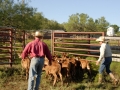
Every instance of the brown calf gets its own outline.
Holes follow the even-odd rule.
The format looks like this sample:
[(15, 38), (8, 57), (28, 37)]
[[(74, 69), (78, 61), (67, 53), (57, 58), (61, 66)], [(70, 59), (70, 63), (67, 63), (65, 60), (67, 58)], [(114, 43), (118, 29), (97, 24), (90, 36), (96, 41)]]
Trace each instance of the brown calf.
[(89, 71), (88, 72), (88, 77), (91, 78), (91, 72), (90, 61), (89, 60), (77, 58), (76, 60), (80, 62), (80, 65), (84, 73), (85, 70)]
[[(29, 75), (29, 71), (31, 59), (27, 57), (27, 58), (21, 60), (22, 71), (23, 71), (25, 70), (26, 74), (25, 72), (26, 76), (26, 80), (28, 80)], [(19, 58), (21, 58), (21, 54), (19, 52), (18, 54)]]
[(26, 59), (22, 59), (21, 62), (22, 70), (25, 70), (26, 72), (26, 80), (28, 80), (29, 74), (30, 62), (32, 61), (28, 58), (24, 58)]
[(61, 80), (61, 85), (63, 83), (62, 78), (61, 70), (61, 66), (58, 62), (54, 61), (53, 60), (52, 65), (46, 65), (43, 67), (43, 71), (44, 69), (46, 73), (46, 76), (50, 75), (50, 74), (54, 76), (53, 87), (56, 83), (57, 79), (57, 76), (58, 74)]

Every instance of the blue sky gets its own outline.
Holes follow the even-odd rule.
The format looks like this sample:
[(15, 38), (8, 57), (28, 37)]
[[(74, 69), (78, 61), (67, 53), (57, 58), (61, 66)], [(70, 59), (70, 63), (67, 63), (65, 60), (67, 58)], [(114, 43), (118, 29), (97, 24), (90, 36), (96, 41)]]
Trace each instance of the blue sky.
[(83, 13), (88, 15), (90, 17), (94, 19), (97, 19), (102, 17), (103, 15), (107, 21), (111, 24), (115, 24), (119, 26), (120, 26), (120, 0), (25, 0), (28, 2), (29, 6), (31, 6), (35, 8), (37, 8), (37, 12), (42, 12), (44, 17), (48, 18), (50, 20), (54, 20), (58, 22), (59, 23), (67, 22), (69, 18), (69, 16), (71, 16), (73, 14), (79, 13), (79, 14)]

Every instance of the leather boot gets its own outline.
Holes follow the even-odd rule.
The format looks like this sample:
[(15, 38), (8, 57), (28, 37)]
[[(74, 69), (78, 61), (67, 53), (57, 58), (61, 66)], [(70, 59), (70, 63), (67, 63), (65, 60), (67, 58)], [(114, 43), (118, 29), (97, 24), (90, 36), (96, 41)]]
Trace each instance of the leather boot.
[(101, 84), (102, 84), (103, 78), (102, 74), (99, 74), (99, 78), (98, 83)]
[(118, 84), (118, 80), (116, 79), (112, 73), (109, 73), (110, 76), (113, 81), (113, 82), (116, 86)]

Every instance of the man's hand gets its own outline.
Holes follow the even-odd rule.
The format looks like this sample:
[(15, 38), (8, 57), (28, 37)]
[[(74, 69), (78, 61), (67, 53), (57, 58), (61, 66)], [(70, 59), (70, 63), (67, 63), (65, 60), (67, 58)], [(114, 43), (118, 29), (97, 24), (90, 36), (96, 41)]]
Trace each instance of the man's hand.
[(25, 61), (25, 59), (22, 59), (22, 61)]
[(99, 65), (100, 61), (96, 61), (96, 65)]

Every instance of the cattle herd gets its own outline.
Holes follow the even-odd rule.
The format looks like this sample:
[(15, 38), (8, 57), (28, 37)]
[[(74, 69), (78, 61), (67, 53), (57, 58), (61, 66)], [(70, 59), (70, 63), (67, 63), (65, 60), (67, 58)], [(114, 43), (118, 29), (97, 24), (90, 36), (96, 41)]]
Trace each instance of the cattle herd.
[[(73, 80), (77, 80), (83, 77), (82, 74), (86, 71), (87, 71), (87, 75), (89, 80), (91, 79), (91, 68), (90, 63), (91, 61), (84, 59), (80, 59), (82, 58), (74, 56), (70, 57), (67, 53), (62, 53), (60, 57), (57, 55), (53, 55), (52, 58), (52, 65), (49, 65), (49, 61), (45, 56), (44, 66), (42, 70), (43, 70), (44, 73), (45, 71), (46, 77), (51, 77), (53, 80), (53, 85), (54, 87), (57, 81), (61, 81), (61, 86), (64, 82), (68, 84)], [(26, 60), (21, 60), (21, 62), (22, 68), (26, 70), (26, 78), (27, 80), (29, 75), (30, 59), (28, 58), (24, 59)], [(65, 78), (64, 80), (62, 79)]]

